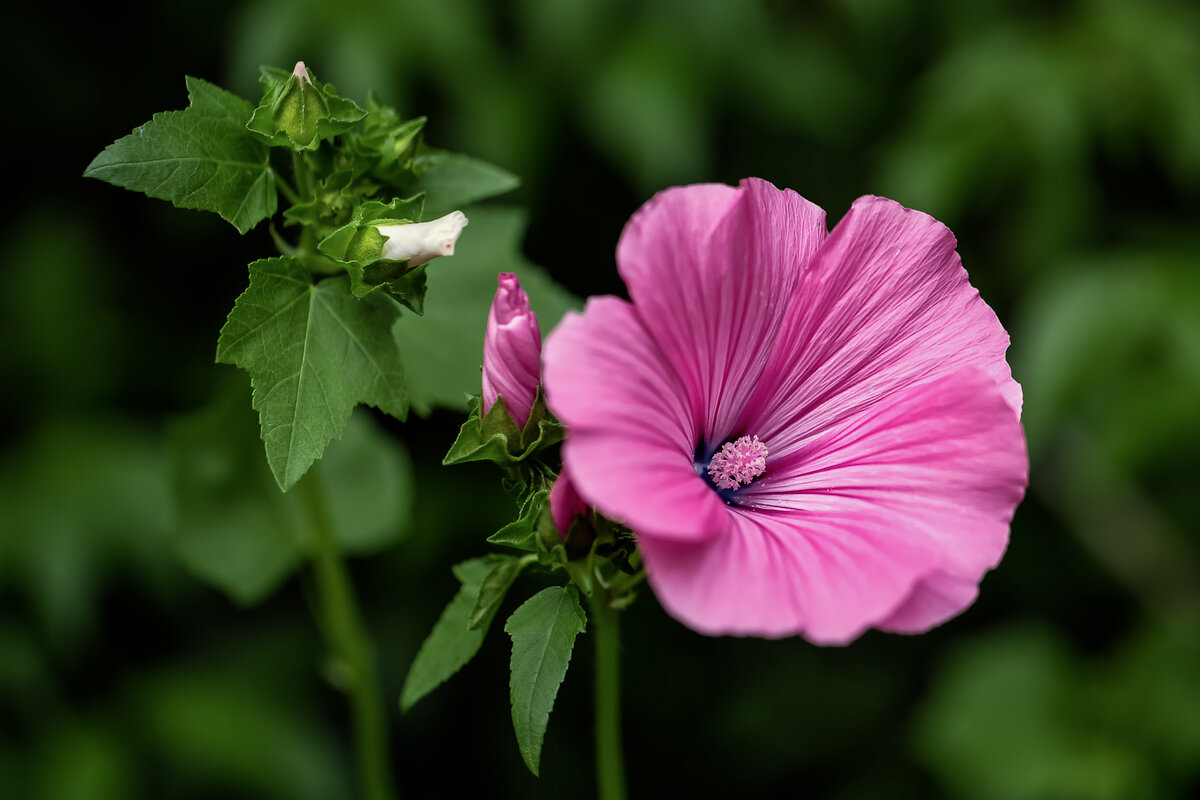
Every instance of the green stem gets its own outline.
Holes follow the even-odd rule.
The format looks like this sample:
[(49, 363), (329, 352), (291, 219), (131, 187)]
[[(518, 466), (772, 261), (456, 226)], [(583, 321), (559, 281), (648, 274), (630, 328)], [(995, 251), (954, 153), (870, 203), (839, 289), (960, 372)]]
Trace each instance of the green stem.
[(388, 736), (383, 702), (376, 674), (373, 647), (359, 612), (352, 584), (332, 530), (323, 490), (315, 464), (298, 484), (312, 536), (314, 570), (318, 604), (318, 622), (334, 659), (339, 684), (349, 696), (354, 725), (358, 765), (366, 800), (392, 800), (395, 796), (390, 773)]
[(596, 658), (595, 687), (595, 743), (598, 796), (601, 800), (624, 800), (626, 793), (620, 722), (619, 611), (611, 606), (606, 591), (596, 586), (596, 596), (591, 604)]
[(288, 201), (294, 205), (301, 202), (296, 192), (284, 178), (284, 177), (274, 170), (271, 170), (274, 175), (275, 184), (280, 190)]
[(301, 198), (306, 201), (314, 199), (314, 189), (312, 181), (312, 175), (303, 154), (297, 151), (292, 152), (294, 178), (296, 182), (296, 189), (300, 194)]

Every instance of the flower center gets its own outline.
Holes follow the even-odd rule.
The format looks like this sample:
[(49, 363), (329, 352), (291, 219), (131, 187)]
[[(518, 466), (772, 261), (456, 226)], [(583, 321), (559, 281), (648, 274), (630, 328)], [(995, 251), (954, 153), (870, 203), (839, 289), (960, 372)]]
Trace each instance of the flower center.
[(707, 468), (709, 478), (718, 489), (733, 490), (749, 484), (765, 472), (765, 459), (768, 454), (767, 447), (756, 436), (743, 436), (734, 441), (725, 443), (713, 456)]

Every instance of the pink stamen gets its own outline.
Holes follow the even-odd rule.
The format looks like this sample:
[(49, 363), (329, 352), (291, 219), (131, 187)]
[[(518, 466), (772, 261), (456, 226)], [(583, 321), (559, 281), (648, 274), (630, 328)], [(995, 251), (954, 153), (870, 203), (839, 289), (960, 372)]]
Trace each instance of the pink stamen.
[(735, 441), (726, 443), (712, 458), (708, 468), (709, 475), (716, 487), (722, 489), (736, 489), (751, 482), (765, 472), (765, 459), (768, 454), (767, 447), (755, 436), (741, 436)]

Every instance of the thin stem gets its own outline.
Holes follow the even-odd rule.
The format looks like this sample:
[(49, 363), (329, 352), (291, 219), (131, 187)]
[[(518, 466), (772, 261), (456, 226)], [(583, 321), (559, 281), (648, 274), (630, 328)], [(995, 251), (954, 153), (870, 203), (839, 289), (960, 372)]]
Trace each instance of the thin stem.
[(318, 623), (334, 658), (338, 682), (349, 696), (354, 725), (358, 765), (366, 800), (392, 800), (395, 796), (389, 766), (388, 736), (383, 701), (376, 677), (373, 647), (359, 612), (352, 584), (331, 528), (323, 490), (314, 465), (298, 484), (311, 531), (313, 546), (313, 560), (318, 606)]
[(598, 586), (591, 606), (596, 658), (595, 687), (595, 743), (598, 797), (602, 800), (623, 800), (626, 796), (625, 775), (621, 739), (620, 716), (619, 611), (611, 606), (606, 592)]
[[(315, 199), (315, 192), (313, 182), (313, 176), (304, 155), (298, 151), (292, 151), (293, 173), (297, 191), (301, 200), (306, 202)], [(302, 228), (298, 250), (315, 253), (317, 249), (317, 242), (315, 233), (312, 227), (306, 225)]]
[(283, 176), (276, 171), (272, 169), (276, 186), (281, 190), (287, 200), (294, 205), (301, 202), (295, 190), (290, 185)]
[(297, 151), (292, 152), (294, 178), (296, 182), (296, 188), (304, 201), (313, 199), (314, 195), (314, 191), (312, 183), (312, 175), (309, 169), (306, 161), (304, 155)]

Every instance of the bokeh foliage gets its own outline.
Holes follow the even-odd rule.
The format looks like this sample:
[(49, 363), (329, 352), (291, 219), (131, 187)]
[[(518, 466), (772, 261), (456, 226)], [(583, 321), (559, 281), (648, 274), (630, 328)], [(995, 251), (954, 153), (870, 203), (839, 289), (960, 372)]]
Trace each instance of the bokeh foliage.
[[(307, 613), (306, 579), (288, 580), (265, 602), (245, 611), (206, 584), (197, 520), (181, 523), (190, 496), (233, 452), (196, 465), (196, 480), (169, 469), (167, 434), (204, 436), (197, 416), (230, 371), (212, 364), (216, 333), (245, 282), (246, 264), (272, 248), (265, 229), (239, 239), (223, 222), (78, 178), (93, 154), (160, 109), (183, 107), (182, 75), (193, 74), (255, 98), (258, 66), (305, 60), (350, 98), (372, 89), (407, 116), (426, 115), (432, 141), (498, 164), (524, 180), (518, 193), (473, 214), (457, 257), (430, 269), (426, 320), (414, 320), (406, 368), (425, 379), (410, 421), (361, 420), (410, 445), (392, 461), (391, 527), (360, 519), (355, 574), (380, 651), (385, 696), (397, 699), (408, 665), (457, 583), (449, 569), (516, 512), (486, 466), (440, 467), (462, 416), (442, 409), (475, 388), (487, 304), (499, 269), (530, 270), (534, 306), (549, 324), (573, 301), (529, 263), (537, 263), (575, 295), (621, 290), (611, 258), (622, 223), (651, 193), (672, 183), (762, 177), (797, 190), (838, 217), (856, 195), (877, 192), (934, 214), (955, 230), (966, 269), (1011, 332), (1033, 464), (1029, 494), (1014, 523), (1011, 549), (967, 615), (922, 638), (869, 635), (848, 649), (697, 636), (663, 615), (647, 592), (625, 617), (626, 756), (635, 795), (664, 790), (695, 797), (1187, 798), (1200, 787), (1200, 507), (1200, 12), (1187, 0), (1076, 0), (1072, 2), (545, 0), (332, 3), (327, 0), (228, 0), (137, 6), (117, 39), (96, 37), (94, 21), (30, 9), (2, 58), (10, 78), (42, 64), (39, 81), (15, 80), (10, 99), (40, 130), (9, 145), (42, 171), (10, 194), (0, 278), (0, 427), (0, 787), (19, 798), (350, 798), (354, 792), (344, 714)], [(401, 790), (413, 797), (444, 795), (443, 758), (478, 766), (454, 772), (455, 792), (549, 798), (591, 791), (588, 634), (551, 722), (538, 780), (526, 774), (512, 741), (506, 694), (507, 648), (491, 641), (455, 681), (392, 722)], [(287, 573), (287, 563), (252, 570), (217, 559), (233, 595), (253, 599)]]

